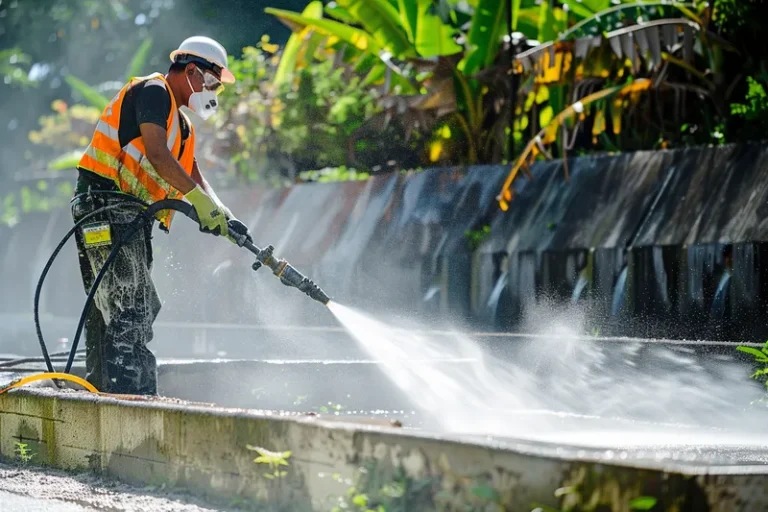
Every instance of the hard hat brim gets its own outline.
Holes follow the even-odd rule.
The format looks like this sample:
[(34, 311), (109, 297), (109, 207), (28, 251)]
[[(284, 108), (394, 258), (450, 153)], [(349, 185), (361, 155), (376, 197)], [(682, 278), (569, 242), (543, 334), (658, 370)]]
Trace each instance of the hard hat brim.
[[(221, 67), (221, 83), (231, 84), (236, 82), (234, 75), (225, 67), (218, 63), (215, 63)], [(195, 52), (190, 51), (186, 50), (175, 50), (170, 53), (170, 58), (171, 62), (175, 62), (175, 59), (178, 54), (184, 54), (193, 55), (202, 59), (208, 61), (208, 58)]]

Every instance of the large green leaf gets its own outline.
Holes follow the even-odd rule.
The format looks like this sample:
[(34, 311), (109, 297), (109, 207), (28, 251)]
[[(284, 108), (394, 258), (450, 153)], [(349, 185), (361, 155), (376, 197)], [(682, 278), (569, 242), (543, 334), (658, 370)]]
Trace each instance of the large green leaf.
[(519, 15), (521, 8), (521, 0), (511, 0), (510, 6), (511, 10), (510, 14), (511, 18), (511, 26), (513, 31), (518, 30), (518, 23)]
[(325, 6), (324, 9), (325, 14), (332, 18), (347, 24), (353, 24), (357, 22), (352, 15), (345, 9), (341, 7), (334, 3)]
[(106, 107), (109, 102), (109, 99), (102, 95), (95, 89), (90, 86), (86, 83), (72, 75), (69, 75), (64, 78), (70, 86), (78, 93), (92, 106), (102, 110)]
[[(571, 3), (574, 3), (578, 2), (580, 7), (584, 10), (590, 11), (592, 13), (589, 15), (594, 15), (611, 7), (612, 3), (611, 0), (563, 0), (563, 3), (567, 3), (572, 8)], [(640, 2), (632, 2), (635, 3), (642, 3)], [(625, 3), (630, 3), (628, 2), (622, 2)]]
[(527, 7), (529, 8), (519, 9), (517, 16), (517, 30), (525, 35), (526, 39), (541, 41), (539, 34), (539, 19), (540, 11), (539, 7)]
[(415, 48), (411, 43), (403, 26), (398, 11), (386, 0), (338, 0), (338, 4), (347, 10), (365, 29), (377, 41), (380, 46), (399, 58), (413, 57), (417, 56)]
[(134, 77), (139, 76), (145, 71), (145, 67), (149, 58), (150, 51), (152, 47), (153, 42), (151, 37), (147, 37), (141, 44), (134, 55), (126, 71), (126, 80), (129, 80)]
[(479, 0), (468, 36), (469, 51), (459, 66), (468, 77), (490, 65), (494, 60), (504, 32), (508, 29), (505, 20), (506, 0)]
[(387, 69), (386, 65), (383, 62), (379, 61), (374, 65), (373, 65), (368, 73), (363, 80), (360, 85), (364, 87), (377, 84), (385, 78)]
[(417, 6), (417, 24), (415, 44), (418, 54), (423, 57), (430, 57), (448, 55), (458, 53), (462, 51), (462, 47), (453, 40), (454, 30), (450, 25), (445, 24), (439, 16), (435, 6), (431, 0), (410, 0), (410, 4)]
[(416, 36), (418, 24), (419, 8), (420, 0), (398, 0), (398, 6), (401, 23), (410, 41), (414, 44), (416, 43)]
[(581, 0), (562, 0), (562, 3), (568, 6), (570, 11), (575, 14), (579, 18), (587, 18), (592, 17), (595, 13), (589, 8), (585, 6)]
[(567, 29), (567, 14), (560, 8), (551, 8), (548, 2), (542, 2), (540, 7), (539, 22), (539, 40), (541, 43), (557, 39), (560, 34)]
[[(283, 51), (274, 79), (274, 85), (278, 87), (289, 80), (295, 69), (298, 56), (303, 44), (303, 40), (307, 35), (306, 29), (301, 31), (292, 33)], [(323, 5), (320, 0), (316, 0), (309, 3), (302, 13), (305, 18), (316, 19), (321, 19), (323, 14)]]
[(265, 8), (265, 12), (276, 16), (295, 32), (301, 30), (305, 27), (310, 27), (327, 35), (336, 37), (352, 45), (360, 50), (367, 51), (377, 54), (382, 50), (382, 46), (378, 43), (376, 39), (363, 30), (345, 25), (345, 24), (328, 19), (322, 18), (318, 19), (306, 17), (298, 13), (279, 9), (269, 8)]
[(399, 0), (399, 14), (402, 25), (410, 41), (415, 47), (419, 57), (430, 57), (454, 54), (462, 51), (462, 47), (453, 40), (454, 29), (443, 21), (439, 14), (438, 7), (433, 0)]

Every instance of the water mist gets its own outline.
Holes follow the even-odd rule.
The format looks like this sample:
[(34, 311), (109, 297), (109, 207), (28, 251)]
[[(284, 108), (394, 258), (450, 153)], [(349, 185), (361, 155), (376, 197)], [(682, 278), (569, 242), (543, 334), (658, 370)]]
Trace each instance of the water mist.
[(538, 335), (526, 341), (504, 340), (515, 347), (513, 357), (497, 357), (466, 334), (456, 330), (439, 332), (399, 328), (349, 307), (330, 302), (329, 309), (369, 355), (380, 362), (394, 385), (407, 395), (416, 407), (446, 433), (520, 438), (588, 446), (656, 447), (672, 445), (685, 446), (765, 445), (758, 435), (767, 410), (749, 403), (760, 393), (749, 379), (747, 368), (714, 360), (704, 364), (682, 350), (639, 342), (611, 343), (579, 336), (572, 317), (553, 318), (551, 310), (546, 335)]

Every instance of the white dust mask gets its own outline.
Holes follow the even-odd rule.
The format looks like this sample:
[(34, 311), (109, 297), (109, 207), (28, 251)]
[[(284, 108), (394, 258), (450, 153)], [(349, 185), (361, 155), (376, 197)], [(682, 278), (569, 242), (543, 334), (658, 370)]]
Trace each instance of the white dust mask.
[(203, 120), (207, 119), (217, 111), (218, 103), (216, 92), (204, 88), (199, 92), (195, 92), (192, 86), (188, 76), (186, 76), (188, 84), (193, 91), (189, 98), (188, 105), (189, 108), (200, 116)]

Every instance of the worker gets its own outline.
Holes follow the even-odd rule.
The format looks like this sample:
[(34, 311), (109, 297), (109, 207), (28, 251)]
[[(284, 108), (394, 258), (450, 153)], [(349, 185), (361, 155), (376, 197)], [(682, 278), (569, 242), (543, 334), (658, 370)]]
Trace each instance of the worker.
[[(150, 204), (163, 199), (184, 199), (193, 205), (203, 231), (238, 242), (229, 235), (229, 229), (252, 242), (247, 227), (224, 206), (202, 174), (195, 157), (195, 130), (189, 118), (179, 107), (185, 106), (205, 120), (215, 113), (224, 84), (234, 84), (235, 78), (227, 68), (227, 51), (216, 41), (203, 35), (186, 38), (170, 55), (171, 64), (166, 74), (157, 73), (129, 80), (103, 110), (89, 145), (78, 163), (78, 175), (71, 209), (74, 222), (103, 207), (116, 205), (85, 222), (75, 235), (84, 287), (88, 292), (110, 251), (112, 243), (118, 240), (145, 207), (134, 199)], [(103, 277), (85, 323), (86, 353), (86, 379), (101, 392), (140, 395), (157, 395), (156, 359), (147, 346), (153, 336), (153, 324), (162, 306), (152, 280), (152, 230), (156, 222), (165, 233), (170, 229), (174, 210), (162, 210), (125, 243)]]

